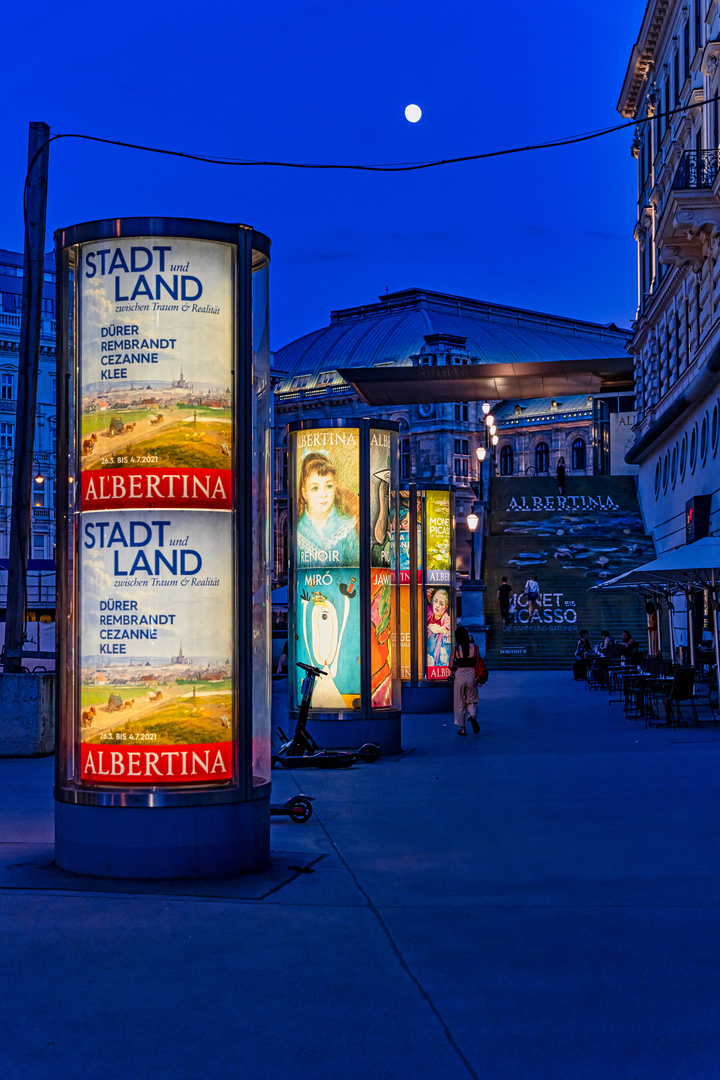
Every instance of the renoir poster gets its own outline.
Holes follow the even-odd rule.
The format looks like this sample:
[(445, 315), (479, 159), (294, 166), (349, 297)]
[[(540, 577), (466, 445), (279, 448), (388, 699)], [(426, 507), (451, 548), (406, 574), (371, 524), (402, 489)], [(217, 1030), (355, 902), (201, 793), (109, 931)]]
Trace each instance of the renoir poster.
[(84, 513), (81, 520), (80, 547), (82, 591), (80, 641), (81, 666), (80, 719), (81, 743), (81, 778), (87, 782), (172, 784), (230, 780), (232, 773), (232, 617), (231, 514), (167, 510)]
[[(322, 668), (326, 675), (317, 678), (311, 704), (313, 708), (335, 710), (360, 708), (359, 517), (359, 450), (357, 430), (346, 428), (303, 431), (294, 434), (295, 446), (295, 660)], [(295, 668), (295, 694), (298, 705), (301, 698), (302, 669)]]
[(452, 648), (452, 601), (450, 551), (451, 528), (450, 497), (449, 492), (440, 490), (430, 490), (425, 495), (425, 574), (426, 592), (425, 599), (426, 621), (426, 678), (431, 679), (444, 679), (450, 676), (450, 663)]
[(233, 300), (233, 251), (230, 245), (195, 240), (149, 237), (121, 239), (82, 245), (77, 278), (79, 301), (81, 507), (84, 511), (113, 506), (184, 506), (231, 509), (230, 488), (225, 482), (232, 448), (231, 395)]

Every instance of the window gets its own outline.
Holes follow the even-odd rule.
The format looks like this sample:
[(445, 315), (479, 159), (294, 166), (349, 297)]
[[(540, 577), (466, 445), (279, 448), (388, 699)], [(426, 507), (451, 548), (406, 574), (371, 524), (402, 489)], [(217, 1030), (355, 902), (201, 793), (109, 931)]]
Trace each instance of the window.
[(681, 441), (679, 460), (679, 466), (680, 480), (683, 481), (685, 477), (687, 460), (687, 434), (684, 434)]
[(717, 401), (713, 409), (711, 425), (711, 449), (714, 458), (717, 454), (718, 448), (718, 405)]
[(0, 274), (5, 276), (22, 277), (23, 275), (23, 268), (12, 265), (2, 263), (4, 264), (0, 264)]
[(469, 475), (469, 443), (467, 439), (454, 439), (454, 451), (455, 455), (453, 465), (454, 476), (458, 478), (461, 477), (467, 478)]
[(47, 298), (42, 298), (42, 315), (47, 318), (54, 318), (55, 304), (54, 299)]
[(411, 453), (410, 438), (402, 438), (400, 442), (401, 450), (401, 479), (409, 479), (411, 476)]
[(571, 451), (572, 471), (584, 471), (586, 467), (586, 442), (581, 438), (576, 438), (572, 444)]
[(680, 79), (680, 56), (679, 49), (676, 49), (674, 54), (673, 61), (674, 86), (675, 92), (675, 100), (676, 104), (679, 102), (681, 86)]
[(291, 389), (296, 390), (300, 389), (304, 389), (308, 385), (311, 375), (304, 375), (293, 378), (291, 385)]
[(54, 407), (56, 404), (56, 379), (52, 377), (51, 382), (51, 403)]
[(535, 465), (536, 473), (547, 473), (549, 470), (549, 450), (548, 445), (544, 442), (540, 442), (535, 449)]
[(689, 78), (690, 70), (690, 25), (689, 20), (686, 20), (683, 31), (683, 56), (684, 78), (685, 82)]
[(468, 422), (468, 404), (455, 404), (454, 408), (455, 420), (459, 422)]
[(666, 451), (664, 456), (662, 468), (662, 488), (664, 494), (667, 490), (669, 477), (669, 451)]
[(674, 489), (676, 484), (677, 472), (678, 448), (676, 443), (672, 451), (670, 469), (670, 480), (672, 488)]
[(655, 499), (657, 500), (660, 494), (661, 480), (661, 474), (662, 466), (661, 459), (658, 459), (656, 465), (654, 483), (654, 491)]
[(699, 49), (702, 45), (702, 23), (701, 0), (695, 0), (694, 11), (695, 33), (695, 50)]
[(513, 475), (514, 465), (514, 456), (512, 447), (509, 445), (505, 445), (501, 448), (500, 455), (500, 476), (509, 476)]
[(21, 312), (22, 300), (20, 293), (8, 292), (4, 292), (0, 295), (2, 302), (2, 310), (7, 313), (14, 314), (18, 314)]
[(700, 455), (701, 465), (704, 466), (707, 458), (708, 446), (708, 414), (706, 413), (702, 420), (700, 432)]
[(45, 547), (45, 536), (42, 534), (33, 534), (33, 554), (37, 557), (41, 557), (44, 555)]
[(13, 449), (13, 425), (8, 423), (0, 423), (0, 448), (9, 449)]
[(14, 400), (14, 374), (2, 374), (0, 393), (2, 400)]
[(690, 440), (689, 465), (691, 474), (693, 474), (695, 470), (697, 462), (697, 452), (698, 436), (697, 423), (695, 423), (692, 430)]
[(321, 372), (317, 379), (316, 386), (319, 387), (328, 385), (334, 381), (336, 372), (332, 371), (327, 371), (325, 372)]

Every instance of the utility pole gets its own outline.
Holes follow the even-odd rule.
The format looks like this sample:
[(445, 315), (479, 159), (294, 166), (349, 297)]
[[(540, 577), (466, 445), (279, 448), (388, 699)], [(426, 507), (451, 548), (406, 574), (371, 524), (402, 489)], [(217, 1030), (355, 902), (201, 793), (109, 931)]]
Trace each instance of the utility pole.
[(7, 603), (4, 654), (4, 671), (18, 673), (21, 669), (27, 605), (27, 568), (31, 520), (32, 465), (33, 461), (40, 341), (45, 239), (50, 127), (46, 123), (37, 122), (29, 124), (28, 173), (24, 193), (25, 231), (21, 326), (17, 395)]

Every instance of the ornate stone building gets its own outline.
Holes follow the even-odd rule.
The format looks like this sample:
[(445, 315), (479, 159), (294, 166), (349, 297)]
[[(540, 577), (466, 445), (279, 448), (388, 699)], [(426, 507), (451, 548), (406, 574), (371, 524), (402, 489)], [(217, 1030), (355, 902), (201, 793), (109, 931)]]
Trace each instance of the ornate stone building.
[[(50, 619), (55, 603), (54, 549), (55, 545), (55, 433), (56, 411), (55, 336), (55, 257), (45, 256), (40, 358), (36, 414), (36, 432), (33, 458), (32, 531), (28, 567), (28, 608), (34, 616)], [(22, 292), (23, 255), (0, 249), (0, 617), (4, 618), (7, 594), (7, 560), (9, 548), (15, 437), (16, 404)]]
[[(452, 482), (457, 486), (458, 569), (461, 574), (469, 570), (469, 533), (465, 537), (465, 519), (479, 496), (480, 478), (476, 449), (485, 442), (484, 415), (479, 401), (424, 404), (386, 409), (369, 407), (337, 369), (401, 366), (422, 367), (511, 363), (520, 360), (590, 359), (625, 356), (626, 330), (418, 289), (381, 296), (378, 303), (331, 312), (330, 324), (277, 350), (273, 364), (275, 396), (276, 581), (285, 581), (285, 536), (287, 504), (286, 425), (293, 420), (317, 416), (347, 417), (375, 415), (400, 422), (401, 479), (419, 482)], [(491, 401), (499, 442), (485, 464), (485, 492), (489, 468), (508, 476), (554, 475), (559, 456), (565, 456), (568, 475), (610, 473), (609, 438), (603, 439), (604, 418), (632, 408), (632, 398), (573, 396), (560, 400)]]
[(693, 495), (712, 495), (711, 531), (718, 524), (717, 459), (720, 437), (720, 324), (717, 319), (720, 302), (720, 22), (717, 0), (649, 0), (634, 47), (617, 108), (623, 117), (638, 120), (631, 149), (637, 163), (638, 310), (630, 350), (634, 356), (637, 405), (636, 425), (626, 461), (639, 465), (639, 488), (645, 520), (660, 554), (685, 543), (685, 504)]

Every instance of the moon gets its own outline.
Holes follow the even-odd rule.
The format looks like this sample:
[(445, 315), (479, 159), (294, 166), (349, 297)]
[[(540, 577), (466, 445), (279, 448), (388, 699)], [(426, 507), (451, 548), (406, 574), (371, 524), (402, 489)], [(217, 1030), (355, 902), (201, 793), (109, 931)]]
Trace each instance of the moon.
[(422, 115), (422, 112), (419, 106), (415, 104), (409, 104), (405, 109), (404, 115), (407, 120), (412, 123), (417, 123), (420, 119)]

